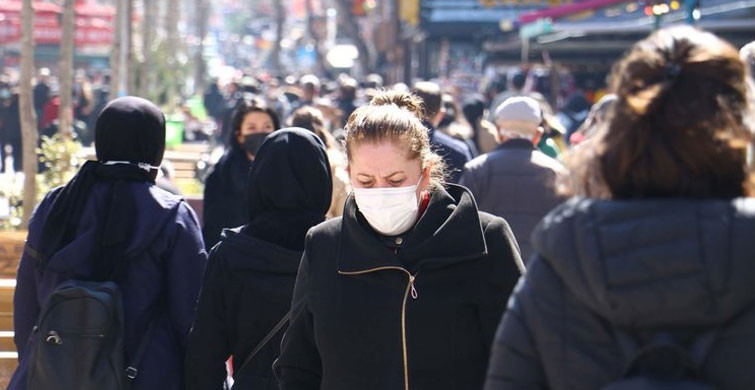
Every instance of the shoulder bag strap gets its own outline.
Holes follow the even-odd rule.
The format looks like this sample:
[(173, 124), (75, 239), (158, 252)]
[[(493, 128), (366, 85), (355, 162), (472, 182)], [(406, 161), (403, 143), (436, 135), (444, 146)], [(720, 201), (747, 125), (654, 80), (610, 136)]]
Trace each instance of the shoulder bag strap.
[(246, 359), (242, 365), (237, 372), (239, 373), (243, 371), (249, 364), (253, 359), (261, 350), (283, 327), (289, 320), (291, 316), (291, 311), (288, 311), (285, 315), (275, 326), (255, 347)]

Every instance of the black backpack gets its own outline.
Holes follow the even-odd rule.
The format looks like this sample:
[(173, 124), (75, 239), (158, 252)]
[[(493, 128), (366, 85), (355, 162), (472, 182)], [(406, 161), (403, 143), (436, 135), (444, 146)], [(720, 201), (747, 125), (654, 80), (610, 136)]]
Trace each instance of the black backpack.
[(648, 343), (641, 344), (629, 333), (617, 329), (616, 333), (617, 339), (626, 358), (627, 363), (621, 380), (605, 385), (602, 390), (716, 390), (715, 386), (705, 382), (701, 372), (701, 368), (718, 334), (718, 328), (700, 334), (687, 346), (680, 343), (674, 335), (668, 332), (657, 332)]
[[(63, 282), (55, 289), (42, 309), (29, 341), (30, 358), (27, 376), (27, 390), (69, 389), (74, 390), (117, 390), (128, 389), (132, 381), (137, 377), (139, 364), (149, 341), (155, 321), (151, 320), (147, 330), (131, 359), (127, 363), (124, 348), (124, 330), (125, 321), (120, 289), (114, 281), (125, 269), (126, 262), (122, 262), (106, 281), (70, 280)], [(27, 253), (35, 253), (27, 244)]]

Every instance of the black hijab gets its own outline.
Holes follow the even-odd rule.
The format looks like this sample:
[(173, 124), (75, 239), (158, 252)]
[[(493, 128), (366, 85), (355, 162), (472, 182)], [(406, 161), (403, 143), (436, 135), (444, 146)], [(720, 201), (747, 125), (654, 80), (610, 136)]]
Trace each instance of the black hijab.
[[(160, 166), (165, 148), (165, 120), (161, 111), (149, 101), (134, 97), (124, 97), (112, 101), (101, 112), (96, 123), (95, 146), (98, 161), (87, 161), (76, 175), (66, 186), (52, 193), (50, 210), (42, 228), (42, 238), (38, 251), (42, 266), (57, 252), (74, 240), (76, 230), (95, 184), (105, 182), (109, 184), (103, 215), (98, 216), (101, 236), (98, 243), (103, 253), (108, 253), (108, 258), (115, 258), (123, 254), (135, 224), (135, 198), (123, 187), (126, 182), (154, 183), (158, 170), (149, 166)], [(115, 265), (113, 262), (98, 261), (95, 275), (89, 275), (94, 279), (104, 279), (110, 277)]]
[(249, 224), (242, 230), (250, 235), (289, 249), (298, 250), (303, 249), (305, 233), (313, 226), (324, 221), (332, 200), (332, 181), (329, 161), (324, 144), (314, 133), (301, 128), (290, 128), (277, 131), (269, 135), (257, 153), (253, 166), (249, 173), (248, 192)]

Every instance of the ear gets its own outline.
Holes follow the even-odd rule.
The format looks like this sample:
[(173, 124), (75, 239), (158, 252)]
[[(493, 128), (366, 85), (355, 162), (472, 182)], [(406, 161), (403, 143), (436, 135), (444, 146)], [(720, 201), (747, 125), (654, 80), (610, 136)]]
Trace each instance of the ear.
[(431, 173), (434, 166), (434, 162), (430, 161), (424, 169), (421, 174), (421, 179), (419, 185), (420, 193), (426, 191), (430, 184), (431, 177)]

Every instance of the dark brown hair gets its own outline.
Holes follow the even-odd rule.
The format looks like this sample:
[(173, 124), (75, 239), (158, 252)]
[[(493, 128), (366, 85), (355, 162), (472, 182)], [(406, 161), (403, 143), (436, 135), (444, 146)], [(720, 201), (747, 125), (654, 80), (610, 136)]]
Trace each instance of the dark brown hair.
[(310, 106), (303, 106), (295, 111), (291, 116), (289, 122), (289, 126), (303, 128), (313, 132), (323, 141), (327, 148), (330, 148), (336, 146), (337, 142), (331, 134), (325, 129), (324, 116), (320, 109)]
[(416, 82), (412, 89), (412, 93), (421, 99), (424, 113), (424, 119), (430, 120), (436, 116), (441, 109), (442, 101), (442, 92), (440, 88), (436, 83), (424, 81)]
[(270, 107), (267, 104), (264, 100), (258, 97), (250, 97), (244, 97), (238, 104), (233, 114), (231, 123), (232, 137), (234, 137), (240, 133), (242, 124), (247, 114), (254, 112), (259, 112), (267, 114), (271, 119), (275, 130), (280, 129), (280, 122), (277, 113)]
[(442, 158), (431, 151), (428, 130), (421, 122), (422, 102), (418, 97), (408, 93), (393, 91), (386, 91), (378, 94), (369, 105), (358, 108), (350, 117), (345, 127), (346, 136), (345, 145), (347, 158), (351, 161), (353, 147), (358, 144), (365, 143), (378, 143), (386, 141), (392, 142), (396, 145), (407, 146), (407, 159), (420, 159), (422, 170), (432, 164), (431, 177), (431, 187), (438, 187), (445, 179), (446, 168)]
[(571, 176), (564, 183), (569, 194), (606, 198), (684, 197), (701, 198), (731, 198), (745, 195), (747, 184), (746, 149), (750, 134), (744, 120), (749, 111), (745, 81), (745, 68), (736, 49), (712, 34), (684, 26), (661, 30), (635, 45), (613, 69), (611, 88), (617, 96), (616, 104), (609, 112), (607, 121), (595, 136), (576, 148), (567, 161)]

